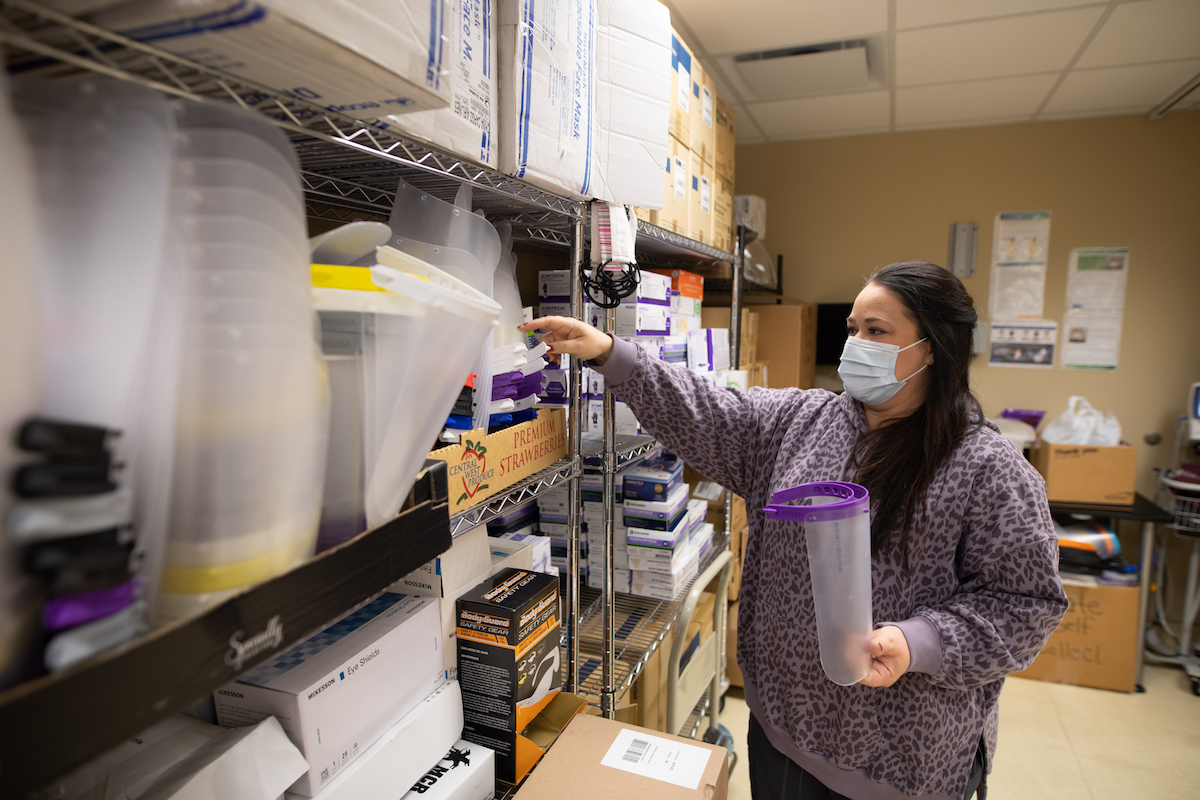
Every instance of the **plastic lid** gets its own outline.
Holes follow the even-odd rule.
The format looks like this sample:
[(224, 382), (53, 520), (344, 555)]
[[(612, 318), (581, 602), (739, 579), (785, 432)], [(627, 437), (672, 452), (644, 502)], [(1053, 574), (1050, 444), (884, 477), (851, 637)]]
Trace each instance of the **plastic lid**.
[[(776, 492), (771, 497), (772, 503), (762, 510), (768, 518), (790, 521), (817, 522), (845, 519), (861, 514), (869, 514), (869, 493), (865, 487), (854, 483), (829, 481), (803, 484)], [(808, 501), (800, 505), (785, 505), (796, 500)]]

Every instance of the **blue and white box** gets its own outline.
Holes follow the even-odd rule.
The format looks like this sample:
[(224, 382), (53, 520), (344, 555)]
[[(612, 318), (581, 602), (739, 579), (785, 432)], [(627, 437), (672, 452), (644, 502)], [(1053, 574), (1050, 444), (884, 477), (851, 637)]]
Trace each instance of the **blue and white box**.
[[(438, 688), (444, 679), (442, 632), (437, 599), (387, 592), (296, 646), (225, 685), (214, 694), (218, 722), (225, 727), (245, 727), (273, 715), (309, 763), (310, 769), (289, 790), (310, 798), (367, 750), (381, 735)], [(248, 632), (243, 642), (257, 641), (257, 632)], [(288, 633), (280, 630), (275, 639), (282, 643)]]
[(636, 546), (644, 548), (655, 548), (668, 550), (687, 546), (691, 537), (691, 530), (683, 521), (682, 515), (674, 526), (668, 529), (644, 527), (629, 527), (626, 539), (628, 547)]
[(677, 487), (682, 486), (683, 461), (677, 458), (660, 457), (652, 461), (648, 461), (627, 470), (621, 475), (624, 498), (651, 501), (663, 501), (671, 497)]
[(680, 484), (671, 490), (666, 500), (643, 500), (630, 497), (625, 498), (622, 508), (624, 522), (627, 527), (666, 531), (674, 529), (686, 518), (689, 484)]

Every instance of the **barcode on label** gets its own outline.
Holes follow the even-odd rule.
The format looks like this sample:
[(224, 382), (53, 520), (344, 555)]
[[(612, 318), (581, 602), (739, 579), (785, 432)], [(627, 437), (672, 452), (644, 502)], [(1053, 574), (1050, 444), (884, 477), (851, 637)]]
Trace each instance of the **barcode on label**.
[(644, 756), (650, 745), (649, 741), (638, 739), (634, 739), (623, 756), (623, 760), (632, 763), (638, 763)]

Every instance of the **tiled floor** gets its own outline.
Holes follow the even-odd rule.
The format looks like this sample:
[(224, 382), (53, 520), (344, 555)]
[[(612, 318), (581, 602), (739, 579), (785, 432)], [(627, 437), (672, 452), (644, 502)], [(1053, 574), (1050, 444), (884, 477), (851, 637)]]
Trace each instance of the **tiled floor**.
[[(1146, 666), (1144, 678), (1145, 694), (1127, 694), (1016, 678), (1008, 679), (1001, 695), (999, 742), (989, 783), (989, 800), (1028, 800), (1045, 797), (1054, 800), (1195, 800), (1200, 797), (1200, 697), (1193, 696), (1189, 682), (1180, 669)], [(731, 688), (721, 720), (734, 736), (739, 762), (730, 778), (729, 800), (751, 800), (746, 757), (746, 736), (749, 714), (740, 690)]]

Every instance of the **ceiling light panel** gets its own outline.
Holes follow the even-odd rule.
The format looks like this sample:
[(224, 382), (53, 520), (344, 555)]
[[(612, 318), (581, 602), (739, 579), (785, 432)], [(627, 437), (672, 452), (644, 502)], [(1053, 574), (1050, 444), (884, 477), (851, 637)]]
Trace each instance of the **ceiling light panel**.
[(997, 17), (1001, 17), (1087, 5), (1096, 5), (1098, 0), (971, 0), (967, 2), (960, 0), (896, 0), (897, 28), (901, 30)]
[(932, 86), (898, 89), (896, 93), (896, 128), (924, 128), (972, 123), (990, 123), (1031, 118), (1057, 80), (1057, 73)]
[(1080, 68), (1142, 63), (1200, 57), (1200, 3), (1196, 0), (1144, 0), (1140, 2), (1119, 4), (1076, 64)]
[(750, 93), (746, 100), (771, 100), (814, 95), (839, 93), (869, 87), (871, 79), (865, 42), (860, 41), (857, 46), (811, 52), (773, 55), (761, 58), (738, 58), (734, 60), (734, 67)]
[(1042, 117), (1113, 113), (1139, 113), (1147, 111), (1164, 100), (1200, 71), (1200, 59), (1187, 61), (1083, 70), (1072, 70), (1044, 109)]
[(1096, 24), (1102, 12), (1102, 7), (1083, 8), (903, 32), (896, 34), (896, 86), (909, 86), (967, 80), (1005, 77), (1063, 70)]
[(880, 132), (887, 131), (890, 123), (890, 104), (887, 90), (854, 93), (750, 104), (748, 108), (770, 140)]
[(669, 0), (673, 18), (681, 17), (697, 39), (697, 46), (707, 54), (730, 54), (794, 46), (800, 44), (849, 39), (886, 32), (888, 28), (887, 0), (739, 0), (735, 5), (726, 0)]

